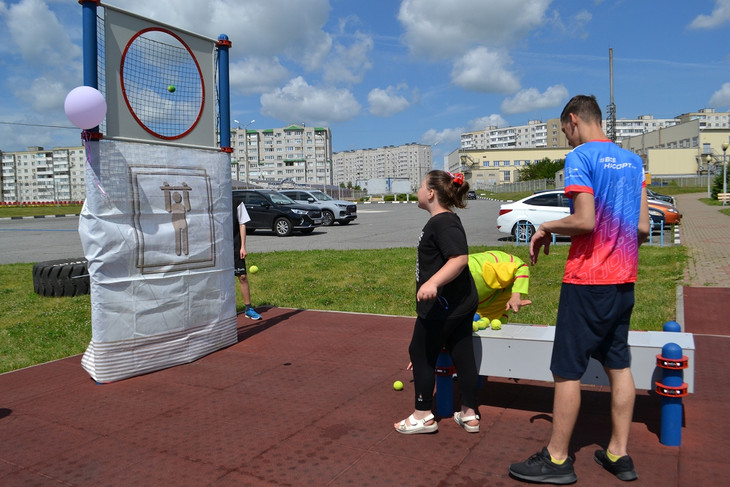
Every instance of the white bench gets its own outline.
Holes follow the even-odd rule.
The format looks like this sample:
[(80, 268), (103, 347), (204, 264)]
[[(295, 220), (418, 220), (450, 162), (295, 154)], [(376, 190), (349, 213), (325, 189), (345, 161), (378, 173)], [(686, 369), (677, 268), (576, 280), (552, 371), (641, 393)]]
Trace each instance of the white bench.
[(730, 201), (730, 193), (718, 193), (717, 197), (718, 199), (718, 201), (724, 201), (722, 202)]
[[(503, 324), (501, 330), (486, 329), (473, 333), (475, 354), (479, 375), (519, 379), (546, 381), (554, 381), (549, 369), (555, 330), (555, 326), (542, 326), (518, 324)], [(688, 386), (688, 393), (694, 393), (694, 342), (692, 333), (655, 331), (630, 331), (629, 336), (632, 358), (631, 369), (637, 389), (654, 390), (656, 381), (661, 381), (663, 369), (657, 367), (657, 355), (661, 355), (663, 346), (672, 341), (681, 347), (683, 355), (688, 358), (688, 366), (683, 371), (683, 380)], [(587, 371), (581, 379), (582, 384), (601, 385), (609, 385), (608, 378), (599, 362), (591, 358)]]

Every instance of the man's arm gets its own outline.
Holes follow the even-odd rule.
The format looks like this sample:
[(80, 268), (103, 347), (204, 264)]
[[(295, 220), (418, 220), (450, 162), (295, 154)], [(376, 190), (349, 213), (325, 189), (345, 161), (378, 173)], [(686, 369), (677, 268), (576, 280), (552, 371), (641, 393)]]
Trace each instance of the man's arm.
[(641, 245), (649, 236), (651, 227), (650, 218), (648, 210), (648, 200), (646, 187), (642, 187), (641, 202), (639, 219), (638, 232), (638, 244)]
[(541, 247), (544, 247), (545, 256), (549, 254), (549, 249), (552, 233), (556, 233), (561, 235), (572, 236), (592, 232), (595, 226), (595, 202), (592, 194), (582, 192), (574, 194), (573, 201), (573, 213), (561, 219), (549, 221), (541, 224), (533, 236), (530, 243), (530, 256), (531, 264), (535, 265)]

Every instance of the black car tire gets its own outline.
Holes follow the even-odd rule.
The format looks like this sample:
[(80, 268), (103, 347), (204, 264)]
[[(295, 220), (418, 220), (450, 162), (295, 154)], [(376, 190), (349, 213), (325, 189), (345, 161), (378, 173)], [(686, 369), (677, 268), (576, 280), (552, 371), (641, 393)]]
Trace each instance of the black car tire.
[[(517, 242), (518, 236), (518, 232), (520, 228), (524, 229), (526, 224), (527, 237), (525, 241), (529, 242), (534, 234), (535, 230), (534, 226), (528, 221), (522, 220), (523, 221), (518, 221), (515, 225), (512, 230), (512, 234)], [(525, 238), (524, 235), (520, 235), (520, 241), (524, 241)]]
[(48, 297), (71, 297), (90, 293), (90, 281), (88, 271), (88, 261), (84, 258), (68, 259), (64, 259), (41, 262), (34, 264), (32, 272), (34, 290), (37, 294)]
[(333, 212), (328, 210), (323, 210), (322, 213), (322, 225), (325, 226), (331, 226), (335, 223), (335, 218)]
[(281, 217), (275, 220), (274, 223), (273, 229), (277, 236), (282, 237), (289, 236), (292, 232), (292, 224), (287, 218)]

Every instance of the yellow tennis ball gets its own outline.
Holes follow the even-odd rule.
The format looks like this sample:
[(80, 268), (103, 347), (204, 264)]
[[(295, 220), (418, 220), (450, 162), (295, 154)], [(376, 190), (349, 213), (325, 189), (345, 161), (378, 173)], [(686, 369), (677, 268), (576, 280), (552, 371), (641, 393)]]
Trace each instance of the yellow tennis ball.
[(395, 381), (393, 384), (393, 389), (397, 391), (399, 391), (403, 390), (404, 386), (404, 384), (400, 381)]
[(249, 269), (249, 273), (253, 274), (257, 273), (259, 269), (256, 265), (251, 265)]
[(489, 320), (486, 318), (482, 318), (477, 322), (478, 326), (479, 329), (482, 330), (486, 329), (489, 325)]
[(479, 329), (479, 325), (477, 321), (473, 322), (472, 327), (473, 332), (477, 332)]
[(501, 329), (502, 325), (502, 322), (498, 319), (493, 319), (490, 324), (492, 330), (497, 330)]

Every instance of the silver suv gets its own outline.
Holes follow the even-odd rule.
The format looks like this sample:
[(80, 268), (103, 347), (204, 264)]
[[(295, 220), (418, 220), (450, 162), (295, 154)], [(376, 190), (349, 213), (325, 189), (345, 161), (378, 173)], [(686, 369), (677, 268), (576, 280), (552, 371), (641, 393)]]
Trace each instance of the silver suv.
[(320, 208), (322, 212), (322, 225), (327, 226), (331, 226), (335, 221), (341, 225), (346, 225), (357, 218), (357, 205), (351, 202), (334, 199), (327, 194), (319, 190), (309, 189), (284, 189), (279, 192), (298, 202), (311, 204)]

